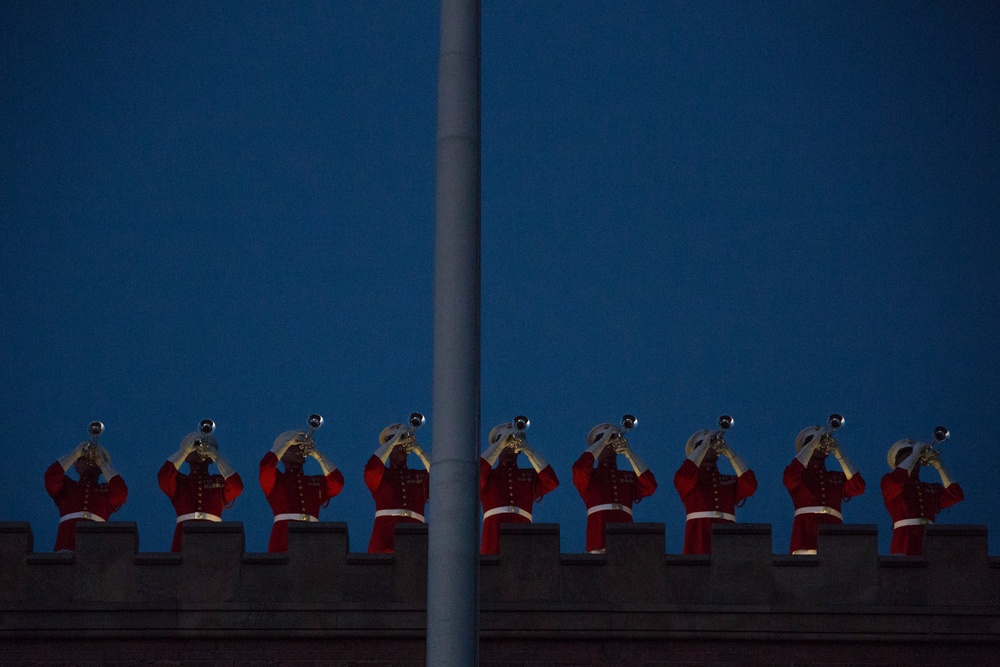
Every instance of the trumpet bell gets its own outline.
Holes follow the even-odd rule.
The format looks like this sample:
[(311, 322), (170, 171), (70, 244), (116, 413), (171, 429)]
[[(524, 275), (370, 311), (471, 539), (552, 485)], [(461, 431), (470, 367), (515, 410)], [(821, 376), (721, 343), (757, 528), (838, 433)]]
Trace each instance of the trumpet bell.
[(323, 417), (318, 414), (311, 414), (309, 418), (308, 422), (311, 428), (316, 429), (320, 428), (323, 424)]
[(719, 419), (719, 427), (723, 430), (727, 430), (731, 428), (734, 424), (734, 420), (732, 416), (728, 415), (722, 415)]
[(102, 434), (104, 429), (104, 424), (99, 421), (92, 421), (89, 426), (89, 433), (94, 436), (98, 436)]
[(832, 430), (836, 430), (842, 427), (845, 422), (845, 418), (840, 414), (835, 413), (829, 416), (828, 423)]
[(418, 428), (422, 426), (425, 420), (425, 418), (423, 414), (415, 412), (410, 415), (409, 420), (410, 425), (414, 428)]
[(530, 425), (530, 419), (525, 416), (520, 415), (514, 418), (513, 423), (514, 429), (518, 431), (525, 431)]
[(626, 430), (630, 430), (637, 425), (637, 418), (633, 415), (627, 414), (622, 417), (621, 423), (622, 427)]
[(213, 433), (216, 426), (214, 421), (209, 419), (205, 419), (200, 422), (199, 429), (201, 432), (207, 435)]
[(943, 442), (950, 437), (950, 432), (946, 427), (942, 426), (937, 426), (934, 430), (934, 437), (935, 441), (939, 442)]

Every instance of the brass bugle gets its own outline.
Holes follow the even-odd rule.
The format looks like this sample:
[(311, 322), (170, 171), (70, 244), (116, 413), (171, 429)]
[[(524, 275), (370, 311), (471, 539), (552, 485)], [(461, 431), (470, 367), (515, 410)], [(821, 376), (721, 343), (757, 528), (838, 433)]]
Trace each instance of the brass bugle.
[(936, 426), (933, 432), (934, 443), (926, 447), (919, 460), (920, 464), (925, 466), (929, 465), (934, 454), (940, 455), (940, 445), (944, 443), (950, 436), (950, 432), (945, 426)]
[(96, 463), (97, 458), (98, 444), (99, 436), (103, 433), (104, 427), (103, 423), (99, 421), (92, 421), (89, 426), (89, 432), (91, 436), (90, 441), (83, 451), (83, 456), (91, 463)]

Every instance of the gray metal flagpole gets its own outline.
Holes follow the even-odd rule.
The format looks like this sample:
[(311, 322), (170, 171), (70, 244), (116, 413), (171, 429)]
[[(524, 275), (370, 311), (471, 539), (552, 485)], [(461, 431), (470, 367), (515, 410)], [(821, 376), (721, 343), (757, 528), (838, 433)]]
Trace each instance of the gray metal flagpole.
[(436, 181), (436, 207), (432, 451), (430, 486), (431, 519), (429, 526), (427, 624), (427, 665), (438, 667), (478, 664), (479, 465), (480, 345), (480, 0), (441, 0)]

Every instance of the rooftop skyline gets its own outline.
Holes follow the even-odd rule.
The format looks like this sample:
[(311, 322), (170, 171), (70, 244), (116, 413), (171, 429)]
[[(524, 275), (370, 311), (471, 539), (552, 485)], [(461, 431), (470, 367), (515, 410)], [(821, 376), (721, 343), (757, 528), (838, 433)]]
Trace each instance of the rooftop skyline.
[[(640, 419), (629, 440), (657, 477), (660, 489), (636, 508), (635, 520), (666, 522), (667, 552), (680, 553), (684, 511), (671, 483), (690, 435), (729, 413), (736, 419), (728, 440), (754, 469), (761, 487), (738, 513), (739, 522), (772, 523), (775, 553), (787, 551), (793, 505), (780, 481), (797, 433), (839, 411), (847, 418), (838, 438), (867, 481), (867, 493), (845, 505), (846, 522), (878, 524), (881, 553), (888, 552), (889, 520), (878, 491), (887, 449), (901, 437), (928, 440), (939, 423), (952, 430), (942, 458), (967, 495), (939, 521), (988, 525), (992, 554), (1000, 552), (991, 407), (999, 402), (997, 233), (1000, 10), (994, 4), (901, 3), (513, 2), (482, 6), (482, 442), (492, 426), (522, 413), (530, 417), (529, 441), (555, 468), (562, 485), (535, 508), (535, 521), (561, 524), (563, 551), (583, 552), (585, 512), (569, 473), (592, 426), (632, 413)], [(58, 514), (41, 481), (45, 468), (85, 438), (90, 420), (107, 424), (102, 440), (131, 491), (115, 520), (138, 521), (142, 551), (167, 551), (175, 514), (156, 484), (156, 471), (203, 418), (216, 420), (219, 445), (247, 487), (225, 519), (245, 522), (248, 551), (265, 551), (272, 516), (257, 483), (257, 464), (280, 431), (304, 427), (312, 411), (326, 418), (315, 442), (344, 471), (346, 486), (320, 518), (348, 523), (355, 552), (365, 549), (375, 509), (361, 475), (382, 428), (418, 411), (428, 416), (419, 438), (430, 453), (435, 120), (438, 31), (437, 3), (378, 3), (2, 3), (0, 16), (0, 214), (3, 218), (0, 418), (10, 434), (0, 521), (31, 521), (37, 552), (52, 549)]]

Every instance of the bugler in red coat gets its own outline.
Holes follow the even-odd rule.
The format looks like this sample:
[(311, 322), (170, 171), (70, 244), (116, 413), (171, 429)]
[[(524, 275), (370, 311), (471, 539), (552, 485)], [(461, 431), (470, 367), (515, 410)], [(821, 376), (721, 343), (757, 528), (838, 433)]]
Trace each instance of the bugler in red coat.
[[(430, 462), (416, 440), (413, 431), (423, 423), (424, 417), (416, 412), (410, 417), (410, 426), (394, 424), (384, 428), (379, 437), (380, 446), (366, 464), (364, 478), (376, 504), (375, 520), (368, 548), (369, 553), (394, 553), (394, 528), (397, 523), (424, 523), (425, 505), (429, 497), (429, 476)], [(426, 470), (412, 470), (407, 467), (407, 455), (413, 452), (421, 461)]]
[[(686, 446), (687, 458), (675, 475), (674, 484), (686, 509), (685, 535), (683, 549), (684, 554), (711, 554), (711, 526), (716, 523), (735, 523), (735, 508), (756, 491), (757, 483), (754, 473), (740, 457), (731, 449), (723, 436), (733, 422), (731, 417), (725, 415), (719, 419), (721, 430), (696, 432), (688, 441)], [(726, 455), (737, 475), (723, 475), (718, 471), (717, 462), (719, 454)]]
[[(91, 424), (91, 433), (95, 436), (94, 440), (81, 442), (75, 449), (52, 464), (46, 471), (44, 477), (46, 489), (58, 507), (60, 518), (54, 551), (75, 551), (75, 525), (81, 521), (105, 521), (126, 502), (128, 491), (125, 482), (110, 464), (110, 456), (103, 446), (97, 444), (96, 437), (103, 429), (103, 424), (95, 422)], [(79, 481), (73, 479), (65, 473), (74, 466), (79, 476)], [(107, 483), (99, 483), (101, 473), (105, 478)]]
[[(161, 489), (171, 500), (177, 516), (171, 551), (178, 552), (182, 550), (182, 526), (189, 521), (206, 521), (219, 522), (224, 509), (229, 508), (244, 488), (241, 478), (218, 452), (218, 442), (211, 434), (214, 429), (214, 422), (203, 420), (200, 431), (188, 434), (182, 441), (179, 450), (166, 461), (158, 473), (158, 482)], [(213, 460), (222, 474), (210, 474), (208, 469)], [(181, 474), (179, 469), (185, 461), (189, 464), (190, 474)]]
[[(268, 552), (286, 552), (288, 548), (288, 523), (294, 521), (318, 522), (320, 508), (326, 506), (331, 498), (340, 493), (344, 485), (344, 477), (334, 464), (316, 448), (312, 436), (313, 430), (320, 427), (323, 421), (321, 416), (311, 415), (309, 432), (299, 430), (287, 431), (277, 437), (270, 452), (260, 462), (259, 480), (260, 485), (274, 513), (274, 521), (268, 545)], [(306, 457), (313, 457), (318, 463), (324, 475), (306, 475), (303, 471), (303, 465)], [(278, 460), (283, 463), (284, 471), (278, 471)]]
[[(832, 433), (844, 423), (842, 415), (831, 415), (828, 428), (816, 426), (803, 429), (798, 435), (795, 442), (798, 453), (784, 472), (783, 481), (793, 500), (794, 510), (790, 550), (793, 555), (816, 555), (819, 524), (843, 524), (842, 502), (863, 493), (865, 489), (865, 480), (843, 453)], [(827, 454), (833, 454), (843, 471), (827, 471), (826, 466)]]
[[(625, 415), (621, 429), (609, 423), (600, 424), (592, 429), (588, 435), (588, 448), (573, 465), (573, 482), (587, 508), (586, 550), (591, 553), (605, 553), (605, 528), (608, 523), (631, 523), (633, 519), (633, 505), (656, 491), (657, 483), (653, 474), (644, 463), (633, 451), (623, 434), (637, 423), (633, 416)], [(617, 467), (617, 454), (624, 455), (632, 467), (633, 471), (620, 471)]]
[[(926, 525), (933, 524), (938, 512), (963, 500), (964, 492), (941, 464), (939, 451), (932, 446), (910, 439), (897, 441), (889, 450), (887, 459), (892, 471), (883, 477), (881, 486), (884, 502), (893, 522), (893, 534), (890, 551), (893, 555), (922, 555)], [(940, 475), (941, 483), (925, 483), (919, 479), (920, 466), (933, 466)], [(934, 437), (940, 442), (949, 436), (946, 428), (937, 427)]]
[[(480, 459), (480, 496), (484, 514), (481, 549), (482, 554), (496, 554), (499, 550), (499, 537), (500, 525), (504, 523), (531, 523), (534, 502), (557, 487), (559, 483), (554, 471), (539, 454), (530, 447), (524, 438), (524, 431), (530, 423), (526, 417), (517, 417), (513, 422), (501, 424), (492, 429), (489, 436), (490, 447)], [(524, 453), (534, 469), (518, 468), (517, 463), (518, 453)], [(496, 468), (491, 467), (497, 461)]]

